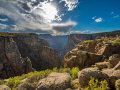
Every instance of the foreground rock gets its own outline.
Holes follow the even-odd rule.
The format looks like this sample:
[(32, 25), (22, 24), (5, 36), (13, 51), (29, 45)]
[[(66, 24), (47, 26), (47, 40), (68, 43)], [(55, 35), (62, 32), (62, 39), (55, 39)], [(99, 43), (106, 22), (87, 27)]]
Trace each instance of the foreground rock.
[(110, 84), (112, 87), (115, 87), (115, 84), (116, 80), (120, 79), (120, 70), (108, 69), (106, 69), (101, 72), (105, 73), (109, 78)]
[(51, 73), (48, 77), (40, 80), (37, 86), (37, 89), (35, 90), (64, 90), (70, 87), (70, 75), (67, 73)]
[(113, 54), (113, 55), (109, 57), (109, 64), (110, 66), (108, 67), (112, 68), (116, 66), (120, 60), (120, 55), (118, 54)]
[(64, 62), (66, 66), (72, 68), (72, 67), (76, 67), (76, 66), (80, 68), (81, 69), (92, 65), (96, 63), (97, 62), (101, 61), (102, 57), (101, 55), (97, 55), (97, 54), (84, 51), (80, 51), (76, 48), (66, 54), (64, 58)]
[(4, 85), (0, 85), (0, 90), (11, 90), (8, 86)]
[(95, 63), (94, 67), (96, 67), (100, 70), (107, 68), (108, 68), (109, 64), (109, 62), (98, 62), (100, 63)]
[(120, 70), (120, 60), (117, 65), (112, 69), (116, 70)]
[(86, 68), (84, 69), (78, 73), (79, 83), (80, 83), (80, 87), (83, 88), (87, 87), (91, 77), (95, 78), (93, 79), (98, 79), (100, 81), (105, 79), (109, 77), (108, 76), (100, 71), (101, 70), (97, 70), (97, 68)]
[(118, 79), (115, 83), (116, 90), (120, 90), (120, 79)]

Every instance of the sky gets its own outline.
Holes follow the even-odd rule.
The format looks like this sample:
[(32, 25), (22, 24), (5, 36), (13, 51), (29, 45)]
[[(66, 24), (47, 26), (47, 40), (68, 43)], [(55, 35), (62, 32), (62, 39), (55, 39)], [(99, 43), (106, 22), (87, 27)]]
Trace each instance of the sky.
[(90, 33), (105, 32), (117, 30), (120, 30), (120, 0), (0, 0), (0, 32), (11, 32), (34, 33), (43, 33), (55, 35), (64, 35), (74, 33)]

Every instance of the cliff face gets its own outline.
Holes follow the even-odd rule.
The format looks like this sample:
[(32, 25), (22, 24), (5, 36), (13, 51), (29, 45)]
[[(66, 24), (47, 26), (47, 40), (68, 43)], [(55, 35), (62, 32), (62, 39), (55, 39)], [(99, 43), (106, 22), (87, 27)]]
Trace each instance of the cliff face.
[(68, 35), (58, 36), (53, 36), (49, 34), (40, 34), (39, 37), (47, 41), (50, 46), (51, 47), (56, 50), (58, 51), (60, 57), (62, 58), (63, 56), (62, 57), (62, 52), (64, 48), (67, 43), (68, 39)]
[(80, 43), (85, 40), (91, 40), (92, 39), (92, 35), (90, 34), (71, 34), (68, 39), (68, 43), (66, 45), (64, 49), (64, 52), (63, 53), (65, 54), (69, 51), (75, 47), (75, 44), (76, 46), (79, 42)]
[(98, 33), (92, 34), (72, 34), (69, 36), (68, 41), (64, 49), (63, 50), (63, 55), (65, 55), (68, 51), (72, 50), (75, 46), (76, 45), (79, 43), (80, 43), (85, 40), (91, 40), (100, 39), (102, 37), (115, 37), (116, 35), (120, 35), (120, 30), (117, 31), (109, 32)]
[(73, 67), (77, 66), (78, 67), (81, 69), (87, 67), (96, 63), (96, 62), (100, 62), (106, 60), (108, 60), (109, 57), (114, 54), (120, 54), (120, 37), (115, 37), (113, 38), (105, 38), (93, 40), (89, 40), (83, 41), (83, 42), (76, 45), (75, 48), (70, 51), (65, 55), (64, 60), (65, 65), (72, 68)]
[[(13, 38), (9, 37), (0, 37), (0, 78), (6, 78), (11, 77), (16, 75), (20, 75), (24, 73), (27, 73), (33, 70), (32, 67), (31, 62), (29, 62), (29, 65), (26, 61), (26, 58), (22, 58), (17, 46), (15, 40), (14, 42)], [(30, 69), (27, 69), (28, 68)]]
[(61, 66), (61, 62), (58, 54), (55, 50), (51, 49), (48, 44), (47, 41), (44, 40), (39, 38), (37, 35), (25, 34), (12, 34), (7, 33), (0, 35), (0, 78), (5, 78), (12, 77), (18, 75), (22, 75), (20, 74), (27, 73), (33, 71), (34, 71), (35, 68), (37, 70), (50, 69), (54, 67), (59, 67)]
[(57, 52), (57, 51), (54, 50), (50, 48), (47, 42), (47, 41), (44, 40), (39, 38), (36, 34), (35, 36), (18, 36), (14, 37), (14, 41), (15, 40), (17, 44), (22, 57), (29, 57), (32, 63), (34, 69), (35, 68), (36, 70), (40, 70), (56, 67), (60, 67), (61, 64), (59, 56)]

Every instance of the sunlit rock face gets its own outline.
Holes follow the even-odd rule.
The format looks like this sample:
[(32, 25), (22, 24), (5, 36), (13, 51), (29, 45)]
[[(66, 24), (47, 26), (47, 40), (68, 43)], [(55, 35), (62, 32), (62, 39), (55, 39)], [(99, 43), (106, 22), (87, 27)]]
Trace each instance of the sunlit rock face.
[(120, 35), (120, 30), (111, 32), (107, 32), (103, 33), (105, 32), (101, 33), (89, 34), (71, 34), (68, 39), (68, 41), (66, 45), (63, 50), (64, 50), (63, 55), (65, 55), (68, 51), (72, 50), (75, 46), (76, 45), (79, 43), (82, 43), (82, 41), (87, 40), (91, 40), (100, 39), (102, 37), (115, 37), (116, 35)]
[(60, 67), (61, 63), (59, 56), (57, 51), (56, 51), (51, 48), (50, 47), (47, 42), (46, 40), (41, 39), (36, 35), (34, 36), (18, 36), (14, 37), (14, 39), (16, 42), (18, 46), (20, 52), (23, 58), (24, 57), (29, 57), (32, 63), (34, 69), (35, 68), (36, 70), (51, 69), (54, 67)]

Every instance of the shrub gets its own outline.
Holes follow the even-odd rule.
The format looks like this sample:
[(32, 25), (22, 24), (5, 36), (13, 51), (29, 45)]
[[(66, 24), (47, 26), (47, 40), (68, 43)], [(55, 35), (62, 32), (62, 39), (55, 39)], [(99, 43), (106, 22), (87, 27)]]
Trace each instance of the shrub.
[(78, 76), (79, 68), (77, 67), (73, 67), (71, 71), (71, 79), (73, 80), (77, 78), (78, 78)]
[[(22, 80), (27, 78), (29, 82), (27, 82), (28, 84), (26, 85), (33, 85), (33, 86), (37, 85), (38, 81), (43, 78), (47, 77), (51, 72), (57, 72), (64, 73), (65, 72), (70, 74), (71, 75), (71, 79), (73, 80), (77, 78), (78, 76), (79, 68), (75, 67), (71, 69), (69, 68), (62, 68), (58, 69), (56, 66), (55, 68), (52, 69), (54, 70), (45, 69), (47, 70), (39, 71), (31, 72), (27, 74), (23, 74), (22, 76), (18, 76), (10, 78), (9, 77), (9, 81), (5, 83), (6, 85), (12, 89), (15, 89), (16, 88), (23, 83)], [(4, 83), (1, 79), (0, 82), (2, 85)]]
[(113, 45), (120, 45), (120, 39), (116, 40), (109, 42)]
[(4, 84), (4, 81), (2, 80), (0, 80), (0, 85)]
[(97, 78), (96, 81), (92, 76), (91, 79), (89, 82), (89, 86), (86, 88), (81, 90), (109, 90), (110, 88), (109, 89), (108, 84), (106, 80), (98, 82)]
[(94, 40), (85, 40), (83, 43), (87, 44), (93, 41)]
[(10, 78), (8, 82), (4, 83), (12, 89), (17, 87), (23, 82), (16, 77), (12, 78)]

